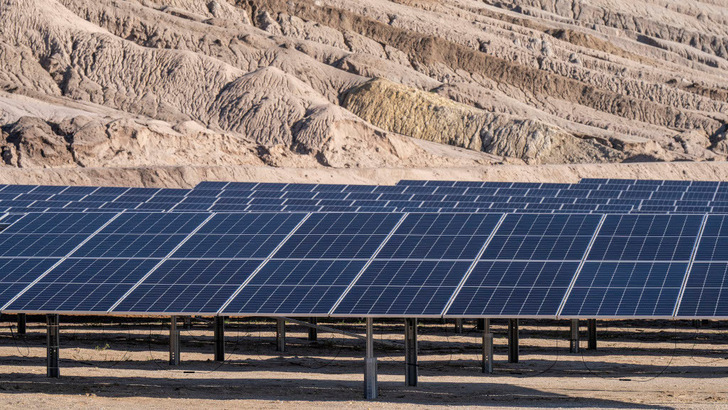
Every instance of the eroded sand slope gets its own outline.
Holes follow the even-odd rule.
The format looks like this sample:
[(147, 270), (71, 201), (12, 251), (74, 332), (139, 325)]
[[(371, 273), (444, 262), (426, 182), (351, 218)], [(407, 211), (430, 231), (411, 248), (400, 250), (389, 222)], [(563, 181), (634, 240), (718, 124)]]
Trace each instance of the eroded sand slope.
[[(503, 164), (594, 164), (651, 161), (724, 161), (728, 152), (725, 123), (728, 119), (728, 5), (721, 1), (685, 2), (666, 0), (606, 1), (376, 0), (372, 1), (194, 0), (143, 1), (127, 0), (0, 0), (0, 123), (3, 161), (7, 175), (34, 179), (33, 172), (9, 172), (13, 168), (69, 168), (81, 178), (94, 172), (80, 169), (114, 167), (120, 179), (124, 168), (149, 168), (144, 174), (165, 173), (164, 167), (195, 166), (219, 169), (287, 168), (296, 177), (301, 169), (439, 169), (460, 178), (460, 170)], [(228, 179), (243, 170), (217, 176)]]

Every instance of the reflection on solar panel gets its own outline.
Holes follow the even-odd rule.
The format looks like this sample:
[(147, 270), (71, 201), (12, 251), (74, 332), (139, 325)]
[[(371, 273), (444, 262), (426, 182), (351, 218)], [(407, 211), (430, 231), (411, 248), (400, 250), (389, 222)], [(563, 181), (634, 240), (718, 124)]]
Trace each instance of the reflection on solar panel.
[(571, 317), (672, 317), (683, 282), (703, 220), (702, 216), (672, 215), (608, 215), (566, 301), (561, 315)]

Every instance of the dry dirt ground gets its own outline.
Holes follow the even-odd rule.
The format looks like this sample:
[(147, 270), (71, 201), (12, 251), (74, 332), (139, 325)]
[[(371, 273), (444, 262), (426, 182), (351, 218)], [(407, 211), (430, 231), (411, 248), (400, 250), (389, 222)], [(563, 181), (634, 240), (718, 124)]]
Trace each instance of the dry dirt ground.
[[(225, 363), (212, 362), (212, 335), (210, 323), (195, 320), (192, 329), (182, 329), (182, 364), (178, 367), (168, 366), (167, 331), (160, 321), (121, 322), (107, 318), (103, 324), (69, 323), (70, 318), (61, 318), (61, 379), (55, 380), (45, 378), (45, 326), (30, 322), (27, 335), (18, 337), (12, 317), (5, 318), (0, 338), (0, 406), (10, 408), (204, 408), (213, 406), (224, 408), (400, 408), (448, 406), (641, 408), (714, 408), (728, 404), (728, 337), (725, 333), (726, 322), (702, 323), (698, 328), (691, 321), (599, 321), (599, 350), (568, 353), (567, 321), (521, 321), (520, 363), (508, 364), (504, 321), (494, 321), (496, 352), (495, 374), (486, 376), (479, 371), (480, 334), (473, 323), (466, 321), (463, 334), (455, 334), (453, 324), (433, 320), (420, 323), (420, 386), (404, 386), (403, 348), (377, 343), (375, 352), (379, 360), (380, 397), (374, 402), (362, 400), (364, 342), (347, 336), (320, 332), (318, 342), (307, 342), (305, 327), (288, 325), (287, 351), (282, 355), (274, 350), (274, 322), (263, 320), (227, 323), (227, 353)], [(375, 339), (403, 343), (403, 326), (397, 319), (375, 325)], [(362, 322), (326, 322), (330, 326), (362, 334)]]

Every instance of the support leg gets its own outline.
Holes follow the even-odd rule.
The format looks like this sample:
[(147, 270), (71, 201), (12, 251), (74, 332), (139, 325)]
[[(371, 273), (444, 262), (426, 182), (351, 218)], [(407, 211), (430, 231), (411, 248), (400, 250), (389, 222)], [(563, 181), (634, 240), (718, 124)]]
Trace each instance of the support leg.
[(225, 348), (224, 329), (224, 325), (225, 317), (218, 316), (214, 318), (214, 360), (218, 362), (225, 362)]
[[(315, 327), (310, 327), (308, 331), (308, 341), (317, 341), (317, 328)], [(313, 325), (317, 325), (317, 318), (313, 317), (309, 319), (309, 323)]]
[(26, 314), (22, 313), (21, 313), (17, 315), (17, 334), (20, 335), (24, 335), (26, 334), (26, 330), (27, 320)]
[(490, 319), (483, 319), (483, 351), (482, 368), (482, 372), (488, 374), (493, 374), (493, 335), (490, 330)]
[(579, 353), (579, 319), (571, 319), (570, 336), (570, 353)]
[(455, 333), (460, 334), (464, 333), (463, 332), (463, 323), (462, 319), (455, 319)]
[(170, 352), (169, 365), (176, 366), (180, 364), (180, 346), (179, 341), (180, 333), (177, 325), (178, 317), (172, 315), (170, 323), (170, 329), (169, 344)]
[(366, 399), (376, 399), (378, 395), (377, 376), (377, 362), (376, 357), (374, 357), (373, 322), (373, 318), (366, 318), (366, 345), (365, 368), (364, 387)]
[(518, 363), (519, 349), (519, 332), (518, 325), (519, 327), (518, 319), (509, 319), (508, 328), (508, 338), (509, 348), (508, 359), (509, 363)]
[(597, 350), (597, 326), (596, 319), (587, 319), (588, 333), (588, 350)]
[(406, 367), (405, 372), (405, 384), (408, 386), (417, 386), (418, 376), (418, 360), (417, 329), (417, 319), (405, 319), (405, 363)]
[(281, 318), (277, 318), (276, 337), (276, 350), (280, 352), (285, 352), (285, 336), (286, 338), (285, 320)]
[(60, 377), (59, 362), (59, 316), (54, 314), (47, 314), (47, 377), (52, 378), (56, 378)]
[(192, 321), (190, 316), (186, 316), (183, 318), (184, 322), (184, 329), (188, 330), (192, 328)]

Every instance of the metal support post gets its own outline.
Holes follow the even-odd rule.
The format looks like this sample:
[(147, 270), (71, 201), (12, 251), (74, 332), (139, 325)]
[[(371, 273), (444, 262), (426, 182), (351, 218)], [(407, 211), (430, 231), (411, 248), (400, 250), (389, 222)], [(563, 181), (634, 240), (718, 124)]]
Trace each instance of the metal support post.
[(579, 353), (579, 319), (571, 319), (570, 336), (570, 353)]
[(184, 324), (184, 329), (188, 330), (192, 328), (192, 321), (190, 316), (186, 316), (183, 318)]
[(417, 332), (417, 319), (411, 318), (405, 320), (405, 384), (408, 386), (417, 386), (418, 376), (418, 355)]
[(508, 354), (508, 363), (518, 363), (519, 358), (519, 326), (518, 319), (509, 319), (508, 326), (508, 345), (509, 349)]
[(463, 332), (463, 323), (462, 319), (455, 319), (455, 333), (460, 334), (464, 333)]
[(490, 319), (483, 319), (483, 349), (482, 368), (482, 372), (488, 374), (493, 374), (493, 335), (490, 329)]
[(476, 329), (479, 331), (483, 331), (484, 329), (484, 327), (485, 319), (477, 319), (476, 324)]
[(596, 319), (587, 319), (588, 335), (588, 350), (597, 350), (597, 326)]
[(317, 329), (314, 325), (317, 325), (317, 318), (313, 317), (309, 319), (309, 323), (314, 326), (310, 327), (309, 326), (308, 335), (308, 341), (317, 341)]
[(169, 365), (176, 366), (180, 364), (180, 332), (177, 326), (178, 316), (171, 316), (170, 327), (169, 346), (170, 352)]
[(366, 318), (366, 347), (364, 383), (365, 399), (376, 399), (378, 395), (377, 376), (377, 361), (374, 355), (373, 323), (373, 318)]
[(214, 360), (218, 362), (225, 362), (225, 347), (224, 328), (225, 317), (218, 316), (214, 318)]
[(17, 334), (20, 335), (24, 335), (26, 334), (26, 330), (27, 320), (26, 314), (20, 312), (17, 316)]
[(47, 377), (54, 378), (60, 377), (59, 362), (59, 316), (55, 314), (47, 314)]
[(280, 352), (285, 352), (285, 341), (286, 333), (285, 324), (285, 319), (278, 317), (276, 325), (276, 350)]

